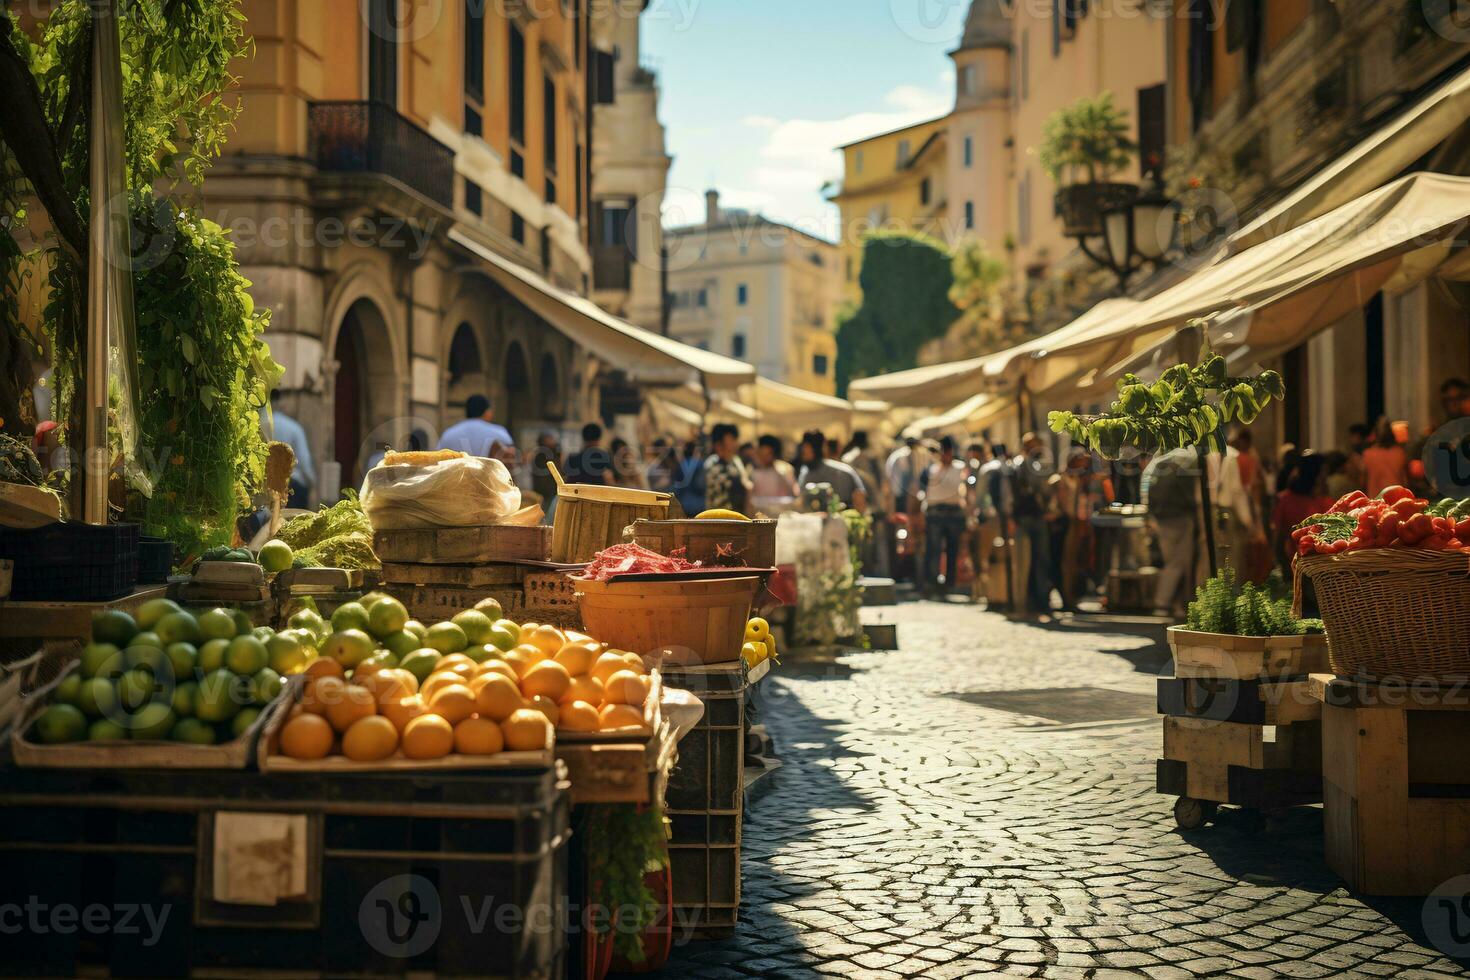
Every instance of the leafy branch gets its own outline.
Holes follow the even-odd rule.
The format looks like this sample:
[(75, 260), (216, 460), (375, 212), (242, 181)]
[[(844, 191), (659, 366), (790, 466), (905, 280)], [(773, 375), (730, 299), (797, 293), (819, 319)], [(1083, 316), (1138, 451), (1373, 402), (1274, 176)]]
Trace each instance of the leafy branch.
[(1198, 366), (1176, 365), (1165, 371), (1159, 380), (1149, 385), (1130, 372), (1118, 381), (1118, 397), (1105, 414), (1083, 415), (1057, 410), (1047, 416), (1050, 428), (1110, 460), (1140, 453), (1153, 454), (1189, 447), (1200, 447), (1207, 451), (1224, 452), (1225, 426), (1233, 420), (1249, 426), (1271, 400), (1284, 398), (1284, 383), (1278, 372), (1266, 371), (1255, 377), (1232, 377), (1227, 374), (1225, 358), (1206, 349)]

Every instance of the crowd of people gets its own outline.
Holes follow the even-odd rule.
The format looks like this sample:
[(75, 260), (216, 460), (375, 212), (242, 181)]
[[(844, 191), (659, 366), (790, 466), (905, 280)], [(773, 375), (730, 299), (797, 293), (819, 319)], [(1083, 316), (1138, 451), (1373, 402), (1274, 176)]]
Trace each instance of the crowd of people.
[[(538, 496), (549, 520), (553, 519), (557, 488), (548, 463), (555, 463), (566, 481), (670, 492), (687, 515), (722, 509), (753, 516), (839, 505), (869, 514), (875, 531), (863, 559), (866, 573), (910, 580), (928, 596), (957, 592), (1038, 616), (1071, 609), (1103, 588), (1110, 532), (1096, 528), (1092, 516), (1114, 504), (1143, 504), (1159, 557), (1152, 598), (1156, 613), (1178, 616), (1207, 572), (1207, 541), (1213, 536), (1217, 559), (1245, 579), (1263, 581), (1276, 566), (1290, 574), (1291, 530), (1354, 488), (1372, 495), (1395, 483), (1429, 494), (1417, 444), (1404, 423), (1381, 419), (1374, 425), (1353, 425), (1344, 449), (1323, 452), (1287, 444), (1266, 459), (1256, 450), (1249, 428), (1235, 427), (1224, 452), (1201, 457), (1193, 448), (1111, 463), (1073, 445), (1058, 463), (1050, 439), (1028, 431), (1015, 454), (1002, 444), (908, 437), (889, 451), (860, 430), (843, 446), (819, 430), (807, 431), (792, 449), (774, 434), (746, 441), (736, 424), (717, 423), (706, 434), (680, 441), (664, 435), (639, 448), (592, 421), (582, 427), (577, 451), (564, 455), (554, 432), (542, 433), (528, 450), (517, 451), (510, 431), (496, 421), (490, 399), (477, 394), (466, 401), (466, 417), (445, 430), (436, 447), (502, 459), (517, 472), (518, 483)], [(274, 431), (298, 449), (292, 497), (307, 493), (315, 477), (305, 436), (297, 423), (277, 411)], [(1440, 388), (1444, 423), (1470, 415), (1470, 385), (1453, 378)], [(1212, 523), (1203, 520), (1207, 499)]]

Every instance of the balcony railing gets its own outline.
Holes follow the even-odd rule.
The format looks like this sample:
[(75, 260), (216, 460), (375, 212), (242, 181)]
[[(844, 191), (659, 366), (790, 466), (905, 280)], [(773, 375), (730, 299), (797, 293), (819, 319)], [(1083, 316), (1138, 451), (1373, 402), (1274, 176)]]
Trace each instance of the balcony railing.
[(308, 109), (309, 154), (321, 171), (332, 172), (381, 174), (395, 179), (434, 202), (448, 208), (453, 208), (454, 152), (385, 103), (361, 101), (313, 102)]

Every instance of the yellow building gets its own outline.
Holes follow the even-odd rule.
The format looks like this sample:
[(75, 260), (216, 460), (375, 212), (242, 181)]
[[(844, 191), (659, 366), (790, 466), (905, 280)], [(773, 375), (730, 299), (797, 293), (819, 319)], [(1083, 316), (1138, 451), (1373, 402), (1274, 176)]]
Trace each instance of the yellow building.
[(742, 359), (754, 365), (759, 376), (825, 394), (834, 393), (836, 345), (833, 322), (841, 287), (838, 246), (825, 240), (749, 212), (720, 208), (718, 192), (709, 191), (705, 223), (666, 230), (671, 337), (693, 346)]
[(945, 118), (940, 117), (842, 146), (844, 169), (841, 185), (832, 190), (828, 199), (838, 206), (841, 218), (840, 244), (844, 299), (855, 302), (862, 298), (859, 283), (864, 238), (872, 231), (886, 229), (919, 230), (947, 240), (946, 180), (948, 164)]
[(598, 399), (585, 353), (498, 285), (489, 267), (451, 233), (582, 296), (590, 290), (588, 235), (590, 87), (594, 59), (586, 0), (528, 6), (480, 2), (422, 4), (385, 0), (242, 0), (256, 54), (237, 66), (243, 103), (236, 133), (205, 184), (205, 207), (234, 232), (243, 273), (254, 282), (255, 301), (274, 310), (269, 344), (285, 368), (283, 409), (305, 424), (318, 460), (339, 465), (341, 485), (355, 484), (367, 457), (384, 443), (402, 444), (416, 431), (432, 441), (472, 393), (487, 392), (518, 439), (586, 416)]

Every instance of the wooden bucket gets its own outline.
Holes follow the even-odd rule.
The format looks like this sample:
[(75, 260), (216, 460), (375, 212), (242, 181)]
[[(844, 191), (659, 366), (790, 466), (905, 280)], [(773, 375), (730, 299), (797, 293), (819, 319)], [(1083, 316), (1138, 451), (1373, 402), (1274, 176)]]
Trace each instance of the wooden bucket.
[(559, 488), (549, 560), (563, 564), (584, 563), (592, 560), (598, 552), (611, 545), (624, 542), (624, 531), (638, 520), (657, 520), (668, 516), (670, 495), (639, 490), (565, 483)]
[(775, 520), (748, 520), (682, 519), (678, 520), (638, 520), (633, 526), (635, 543), (664, 555), (682, 547), (688, 560), (710, 565), (718, 556), (718, 548), (731, 545), (740, 565), (755, 568), (770, 568), (775, 566)]
[(692, 665), (738, 661), (754, 598), (761, 582), (757, 575), (718, 579), (684, 579), (666, 582), (607, 582), (576, 580), (584, 631), (611, 646), (641, 654), (662, 652), (666, 664)]

